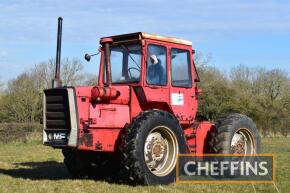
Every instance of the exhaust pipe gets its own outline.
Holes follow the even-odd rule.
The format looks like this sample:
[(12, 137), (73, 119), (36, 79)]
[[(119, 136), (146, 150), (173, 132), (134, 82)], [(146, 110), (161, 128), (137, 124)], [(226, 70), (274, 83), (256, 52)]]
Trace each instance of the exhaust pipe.
[(110, 45), (113, 41), (113, 39), (111, 38), (102, 38), (100, 41), (100, 43), (104, 46), (105, 58), (104, 68), (105, 72), (106, 78), (105, 86), (110, 86), (112, 81), (111, 76), (111, 72), (110, 55)]
[(55, 76), (53, 80), (52, 81), (52, 88), (62, 87), (62, 82), (60, 78), (60, 68), (61, 52), (61, 48), (62, 32), (62, 21), (63, 21), (62, 17), (59, 17), (58, 20), (58, 27), (57, 38), (57, 42), (56, 59), (56, 63)]

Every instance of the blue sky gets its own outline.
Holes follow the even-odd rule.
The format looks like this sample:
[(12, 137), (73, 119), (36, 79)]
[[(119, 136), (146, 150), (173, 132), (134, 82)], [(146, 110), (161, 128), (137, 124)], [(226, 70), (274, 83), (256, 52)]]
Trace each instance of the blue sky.
[(0, 65), (1, 69), (0, 76), (3, 82), (13, 78), (35, 64), (55, 57), (57, 17), (61, 15), (64, 19), (63, 28), (63, 38), (62, 57), (74, 57), (79, 58), (84, 62), (86, 72), (97, 73), (98, 60), (94, 59), (91, 63), (87, 63), (83, 60), (83, 56), (86, 52), (93, 53), (97, 51), (99, 38), (105, 36), (140, 31), (184, 38), (192, 41), (195, 49), (199, 52), (213, 54), (213, 65), (227, 71), (233, 66), (240, 64), (270, 68), (280, 68), (290, 73), (290, 0), (189, 0), (185, 1), (179, 0), (170, 1), (154, 0), (139, 1), (135, 0), (122, 1), (112, 0), (101, 1), (93, 0), (77, 0), (73, 1), (55, 0), (8, 0), (10, 1), (0, 0)]

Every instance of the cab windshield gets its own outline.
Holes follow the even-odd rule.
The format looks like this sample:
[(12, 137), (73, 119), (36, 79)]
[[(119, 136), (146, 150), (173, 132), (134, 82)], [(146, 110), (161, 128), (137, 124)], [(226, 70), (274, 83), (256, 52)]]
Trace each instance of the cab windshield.
[(141, 64), (141, 46), (138, 44), (133, 44), (129, 45), (121, 44), (123, 45), (113, 46), (110, 49), (110, 59), (111, 67), (112, 83), (135, 83), (139, 82), (140, 78)]

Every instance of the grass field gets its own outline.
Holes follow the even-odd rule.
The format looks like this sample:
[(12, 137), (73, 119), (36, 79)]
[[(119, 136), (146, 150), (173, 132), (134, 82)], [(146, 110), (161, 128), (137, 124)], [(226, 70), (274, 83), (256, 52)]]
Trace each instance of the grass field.
[[(5, 144), (0, 144), (0, 193), (9, 193), (13, 192), (30, 193), (36, 192), (40, 193), (69, 192), (73, 193), (92, 192), (115, 192), (140, 193), (145, 192), (149, 193), (162, 192), (195, 192), (199, 193), (203, 192), (210, 193), (235, 193), (239, 192), (243, 193), (252, 192), (268, 193), (277, 192), (273, 184), (222, 184), (218, 185), (214, 184), (173, 184), (165, 186), (137, 186), (135, 187), (127, 185), (113, 184), (105, 181), (83, 180), (74, 180), (70, 179), (65, 167), (62, 163), (62, 157), (60, 150), (56, 150), (42, 145), (39, 141), (30, 141), (25, 143), (20, 142)], [(276, 185), (280, 192), (286, 193), (290, 193), (290, 138), (280, 137), (264, 138), (262, 141), (263, 153), (275, 153), (277, 156), (277, 176)]]

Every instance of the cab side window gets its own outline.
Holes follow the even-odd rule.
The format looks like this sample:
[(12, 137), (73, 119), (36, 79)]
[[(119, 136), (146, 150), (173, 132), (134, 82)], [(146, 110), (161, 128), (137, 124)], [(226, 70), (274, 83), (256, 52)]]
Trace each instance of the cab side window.
[(166, 47), (155, 45), (149, 45), (148, 48), (147, 63), (146, 78), (147, 84), (156, 85), (165, 85), (167, 84), (166, 71), (167, 71), (166, 66)]
[(188, 87), (186, 88), (192, 87), (191, 74), (191, 70), (190, 66), (191, 66), (189, 51), (180, 49), (171, 49), (170, 53), (171, 63), (171, 82), (172, 86), (179, 87)]

